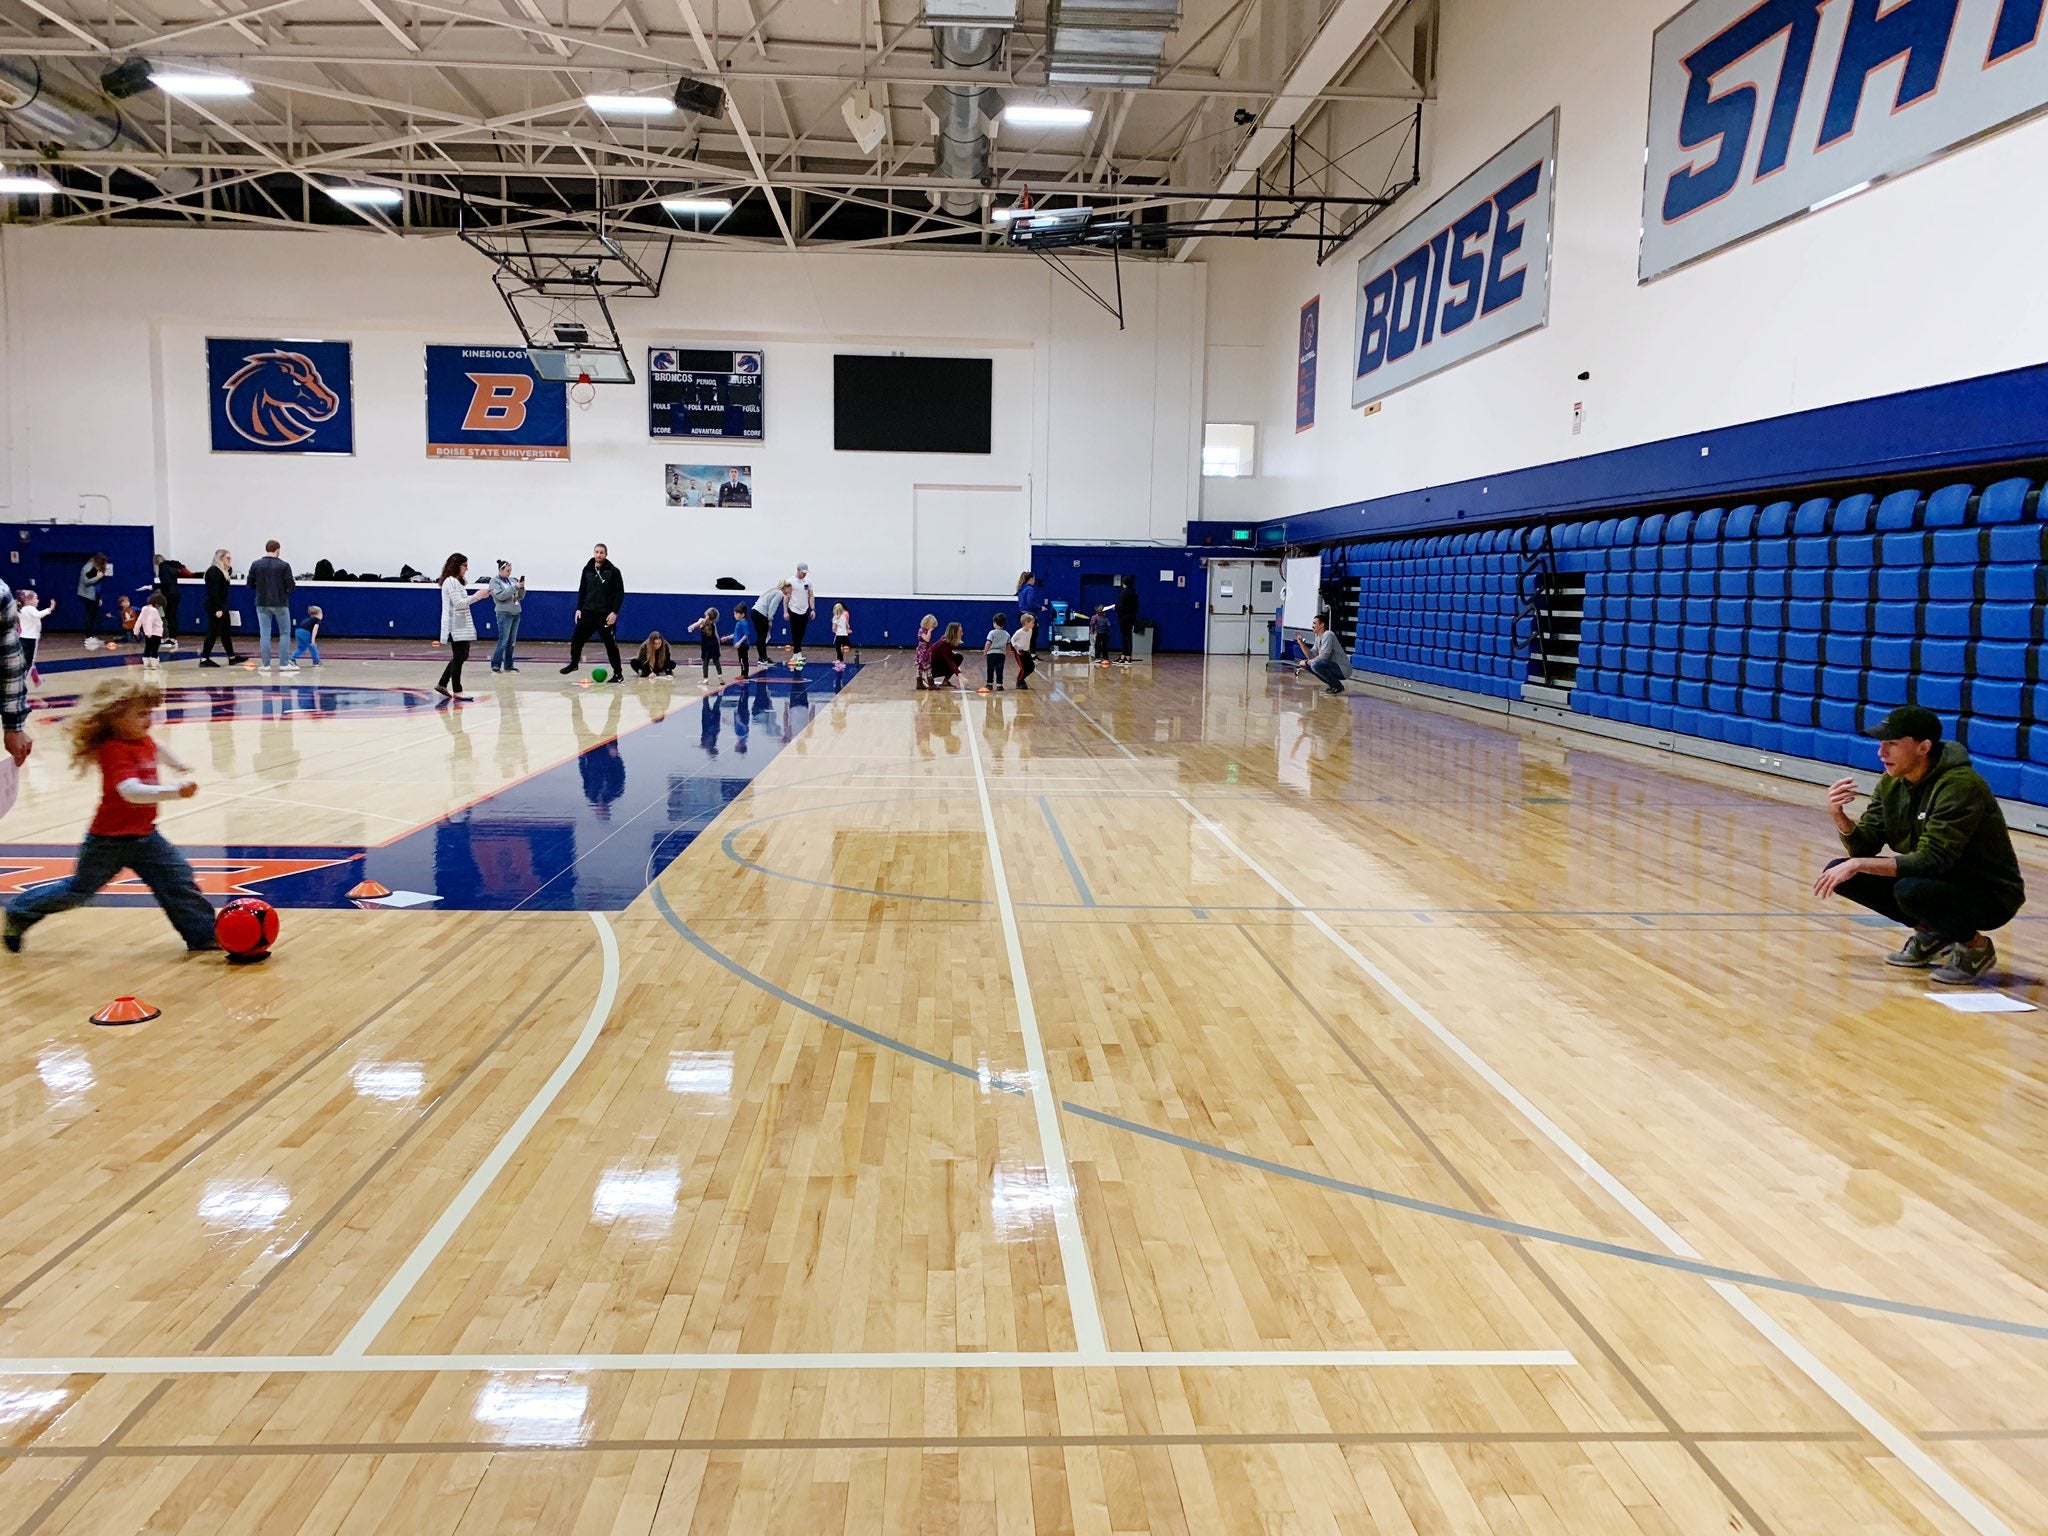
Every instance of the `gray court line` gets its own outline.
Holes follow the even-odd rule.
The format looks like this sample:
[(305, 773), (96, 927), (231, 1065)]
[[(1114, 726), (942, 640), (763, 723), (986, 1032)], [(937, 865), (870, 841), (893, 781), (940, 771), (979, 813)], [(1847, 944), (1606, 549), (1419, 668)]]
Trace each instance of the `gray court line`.
[(1065, 837), (1048, 798), (1043, 793), (1038, 798), (1043, 815), (1084, 907), (1096, 907), (1096, 901), (1078, 865), (1076, 858)]
[(1062, 1107), (1077, 1116), (1181, 1149), (1369, 1201), (1507, 1234), (1737, 1285), (1780, 1292), (1810, 1299), (2011, 1336), (2048, 1341), (2048, 1326), (2006, 1320), (1818, 1286), (1552, 1230), (1355, 1183), (1199, 1141), (1069, 1102)]
[[(1200, 1141), (1071, 1102), (1063, 1102), (1062, 1109), (1083, 1119), (1197, 1154), (1376, 1203), (1502, 1233), (1736, 1285), (1776, 1291), (1809, 1299), (2021, 1338), (2048, 1341), (2048, 1326), (2001, 1319), (1808, 1284), (1553, 1230), (1331, 1177)], [(796, 996), (731, 959), (683, 922), (657, 886), (653, 893), (658, 911), (685, 940), (724, 969), (800, 1011), (879, 1046), (998, 1091), (1021, 1094), (1025, 1089), (870, 1029)]]

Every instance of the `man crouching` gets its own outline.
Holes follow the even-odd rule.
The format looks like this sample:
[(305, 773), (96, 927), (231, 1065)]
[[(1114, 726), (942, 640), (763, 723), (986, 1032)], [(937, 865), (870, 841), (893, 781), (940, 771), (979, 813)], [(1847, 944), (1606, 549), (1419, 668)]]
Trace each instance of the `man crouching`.
[(1995, 964), (1996, 952), (1987, 933), (2009, 922), (2025, 901), (2024, 885), (2001, 810), (1987, 782), (1971, 767), (1968, 754), (1958, 742), (1944, 742), (1939, 717), (1922, 707), (1895, 708), (1866, 735), (1876, 739), (1884, 771), (1860, 820), (1852, 821), (1846, 811), (1858, 793), (1851, 779), (1837, 780), (1828, 791), (1829, 810), (1849, 857), (1832, 861), (1813, 885), (1816, 896), (1838, 894), (1913, 929), (1901, 948), (1885, 957), (1888, 964), (1908, 968), (1932, 968), (1933, 981), (1962, 985), (1978, 980)]

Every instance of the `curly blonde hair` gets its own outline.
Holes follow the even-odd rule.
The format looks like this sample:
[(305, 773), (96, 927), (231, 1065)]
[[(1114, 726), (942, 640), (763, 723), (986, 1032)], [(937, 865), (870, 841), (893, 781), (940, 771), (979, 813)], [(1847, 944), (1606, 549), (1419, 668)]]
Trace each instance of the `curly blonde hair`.
[(127, 675), (124, 669), (122, 674), (101, 679), (92, 686), (70, 721), (71, 759), (74, 769), (85, 772), (95, 766), (99, 748), (117, 736), (116, 721), (134, 707), (144, 706), (153, 711), (163, 704), (163, 692), (157, 684)]

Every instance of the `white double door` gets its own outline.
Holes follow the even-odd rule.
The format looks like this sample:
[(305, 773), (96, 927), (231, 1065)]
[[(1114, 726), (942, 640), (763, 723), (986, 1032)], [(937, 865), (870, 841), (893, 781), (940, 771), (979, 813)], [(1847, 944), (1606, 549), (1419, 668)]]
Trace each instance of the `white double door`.
[(1267, 652), (1269, 623), (1279, 613), (1282, 600), (1282, 567), (1279, 561), (1219, 560), (1208, 563), (1208, 584), (1206, 649), (1209, 654), (1248, 656)]
[(914, 489), (914, 591), (921, 596), (992, 596), (1013, 593), (1018, 575), (1030, 562), (1029, 501), (1026, 489), (1020, 486), (917, 485)]

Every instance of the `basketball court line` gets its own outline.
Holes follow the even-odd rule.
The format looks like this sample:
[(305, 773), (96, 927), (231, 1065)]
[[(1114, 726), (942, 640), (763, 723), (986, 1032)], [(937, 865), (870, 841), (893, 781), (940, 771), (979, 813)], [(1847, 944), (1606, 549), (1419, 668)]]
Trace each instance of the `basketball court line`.
[(217, 1375), (330, 1375), (436, 1373), (722, 1371), (726, 1372), (1023, 1369), (1213, 1369), (1572, 1368), (1579, 1363), (1569, 1350), (1353, 1350), (1192, 1351), (1104, 1350), (972, 1351), (584, 1354), (456, 1353), (447, 1354), (75, 1356), (0, 1359), (0, 1376), (134, 1376), (174, 1378)]
[[(1384, 993), (1673, 1254), (1696, 1261), (1704, 1258), (1697, 1249), (1496, 1069), (1338, 932), (1321, 914), (1308, 907), (1181, 793), (1172, 796), (1199, 826), (1309, 922)], [(1981, 1536), (2017, 1536), (2009, 1525), (1909, 1436), (1891, 1422), (1742, 1291), (1726, 1280), (1710, 1279), (1707, 1284), (1768, 1343), (1906, 1467)], [(1143, 761), (1069, 695), (1060, 694), (1078, 715), (1134, 763)]]
[(617, 993), (620, 966), (616, 937), (603, 912), (588, 913), (597, 930), (602, 953), (602, 979), (584, 1027), (558, 1065), (371, 1304), (337, 1349), (336, 1358), (361, 1357), (413, 1290), (477, 1205), (590, 1052), (610, 1015)]
[(1092, 1362), (1106, 1354), (1106, 1338), (1079, 1219), (1079, 1200), (1059, 1123), (1059, 1104), (1053, 1094), (1019, 930), (972, 713), (964, 696), (959, 705), (967, 736), (993, 885), (1027, 1070), (1054, 1223), (1078, 1352)]

